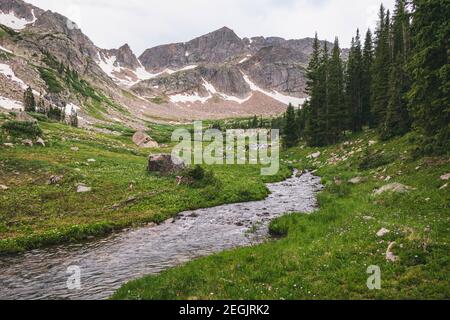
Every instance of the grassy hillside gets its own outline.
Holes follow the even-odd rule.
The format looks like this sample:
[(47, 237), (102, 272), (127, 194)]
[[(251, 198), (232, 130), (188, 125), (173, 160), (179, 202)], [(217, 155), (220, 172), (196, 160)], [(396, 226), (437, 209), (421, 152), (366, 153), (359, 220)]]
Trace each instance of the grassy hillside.
[[(146, 172), (147, 160), (150, 151), (139, 150), (131, 141), (131, 130), (120, 126), (108, 127), (114, 134), (107, 135), (46, 121), (40, 121), (39, 126), (43, 131), (46, 147), (35, 145), (30, 147), (23, 144), (21, 139), (30, 138), (28, 132), (20, 136), (20, 132), (12, 133), (0, 129), (0, 185), (7, 186), (7, 190), (0, 189), (0, 253), (11, 252), (66, 242), (79, 241), (106, 234), (114, 230), (150, 222), (161, 222), (182, 211), (226, 203), (261, 199), (267, 196), (268, 191), (257, 167), (221, 166), (212, 168), (218, 181), (214, 185), (194, 188), (187, 185), (177, 186), (175, 177), (157, 177)], [(167, 141), (167, 126), (151, 125), (152, 134), (160, 140)], [(80, 182), (92, 188), (92, 192), (77, 193), (77, 186)], [(51, 176), (62, 176), (62, 180), (56, 184), (47, 184)], [(282, 179), (290, 174), (286, 167), (275, 179)], [(0, 126), (11, 117), (0, 114)], [(154, 153), (171, 150), (151, 150)], [(13, 148), (3, 144), (13, 143)]]
[[(124, 286), (114, 295), (113, 299), (376, 299), (450, 299), (450, 259), (449, 255), (450, 205), (449, 188), (440, 177), (450, 171), (449, 158), (426, 158), (415, 155), (416, 137), (412, 134), (385, 144), (375, 141), (375, 135), (370, 132), (353, 137), (348, 143), (322, 149), (294, 148), (284, 154), (285, 163), (301, 169), (314, 169), (322, 177), (326, 188), (319, 196), (320, 210), (311, 215), (293, 214), (278, 219), (271, 224), (271, 232), (278, 236), (285, 236), (280, 240), (273, 240), (259, 246), (239, 249), (200, 259), (162, 273), (134, 281)], [(382, 289), (370, 291), (367, 287), (367, 268), (372, 265), (381, 267)], [(394, 182), (402, 183), (409, 188), (407, 193), (386, 193), (376, 196), (374, 190)], [(393, 242), (392, 253), (398, 259), (395, 263), (386, 260), (387, 247)], [(378, 230), (387, 228), (390, 232), (383, 236), (377, 236)], [(322, 152), (318, 159), (305, 158), (318, 151)], [(347, 181), (358, 176), (360, 183), (352, 184)]]

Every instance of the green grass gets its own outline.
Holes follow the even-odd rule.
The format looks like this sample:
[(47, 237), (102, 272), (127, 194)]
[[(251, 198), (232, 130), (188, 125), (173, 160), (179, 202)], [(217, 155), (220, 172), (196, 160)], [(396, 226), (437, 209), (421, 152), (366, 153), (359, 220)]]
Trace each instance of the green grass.
[[(268, 193), (257, 167), (244, 166), (210, 167), (219, 182), (213, 186), (194, 187), (187, 185), (177, 186), (175, 177), (162, 178), (146, 173), (148, 151), (139, 150), (132, 143), (127, 131), (122, 135), (107, 135), (70, 127), (59, 123), (40, 122), (39, 126), (43, 129), (47, 147), (25, 147), (17, 140), (13, 149), (0, 145), (0, 184), (8, 186), (10, 190), (0, 191), (0, 253), (20, 251), (54, 244), (85, 240), (93, 236), (101, 236), (112, 231), (149, 222), (160, 222), (182, 211), (213, 206), (225, 203), (255, 200), (264, 198)], [(76, 183), (84, 183), (93, 188), (93, 192), (81, 194), (76, 193)], [(53, 175), (64, 175), (63, 181), (58, 185), (48, 185), (47, 181)], [(281, 180), (290, 174), (285, 167), (275, 179)], [(122, 205), (129, 197), (136, 197), (136, 201), (126, 205)], [(3, 131), (0, 135), (0, 140), (4, 140), (6, 135)], [(80, 151), (71, 151), (72, 147), (77, 147)], [(118, 209), (113, 208), (115, 204), (120, 204)], [(97, 162), (87, 162), (94, 158)]]
[[(284, 161), (300, 169), (316, 169), (327, 189), (319, 195), (320, 209), (312, 215), (292, 214), (275, 220), (269, 228), (275, 236), (285, 236), (280, 240), (272, 240), (258, 246), (229, 251), (193, 261), (182, 266), (168, 270), (157, 276), (150, 276), (130, 282), (117, 291), (112, 299), (450, 299), (450, 238), (450, 200), (448, 188), (440, 190), (444, 183), (439, 176), (450, 172), (449, 158), (415, 158), (411, 156), (416, 147), (414, 134), (382, 144), (378, 143), (369, 147), (369, 141), (376, 136), (369, 132), (351, 138), (351, 143), (321, 149), (295, 148), (284, 153)], [(413, 188), (409, 193), (373, 196), (374, 190), (391, 182), (400, 182)], [(382, 290), (368, 290), (366, 283), (369, 276), (366, 272), (371, 264), (381, 267)], [(393, 252), (401, 259), (394, 263), (386, 261), (385, 255), (388, 244), (393, 241), (397, 242)], [(348, 180), (357, 176), (364, 177), (364, 183), (351, 185)], [(375, 235), (382, 227), (392, 231), (382, 239)], [(318, 160), (304, 158), (317, 150), (323, 152)], [(384, 155), (382, 161), (372, 154)]]
[(46, 84), (49, 91), (49, 92), (54, 93), (59, 93), (64, 90), (61, 84), (58, 80), (53, 70), (47, 68), (39, 67), (38, 70), (42, 79), (44, 80)]

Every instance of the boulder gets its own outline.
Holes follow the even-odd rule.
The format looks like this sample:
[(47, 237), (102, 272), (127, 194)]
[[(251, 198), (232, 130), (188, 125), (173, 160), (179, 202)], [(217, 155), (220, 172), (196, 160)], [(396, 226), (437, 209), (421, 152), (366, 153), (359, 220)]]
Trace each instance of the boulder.
[(0, 185), (0, 190), (8, 190), (9, 188), (8, 187), (4, 185)]
[(41, 138), (39, 137), (36, 142), (36, 144), (41, 146), (43, 147), (47, 146), (45, 144), (45, 141)]
[(360, 177), (356, 177), (351, 179), (348, 181), (350, 184), (359, 184), (363, 182), (364, 178)]
[(4, 143), (3, 145), (6, 147), (12, 148), (13, 146), (14, 148), (14, 144), (12, 143)]
[(374, 195), (378, 195), (377, 196), (387, 192), (400, 193), (404, 193), (408, 192), (411, 188), (405, 185), (398, 183), (393, 183), (384, 186), (379, 189), (374, 191)]
[(22, 111), (16, 114), (16, 121), (24, 122), (37, 123), (38, 121), (27, 113)]
[(390, 230), (386, 229), (387, 228), (383, 228), (379, 230), (376, 235), (379, 237), (383, 237), (387, 234), (390, 233)]
[(48, 185), (52, 185), (57, 184), (62, 181), (64, 177), (62, 176), (60, 176), (52, 175), (47, 182)]
[(321, 152), (318, 151), (318, 152), (312, 154), (306, 157), (309, 159), (316, 159), (320, 157), (321, 156)]
[(79, 184), (77, 184), (77, 193), (82, 193), (91, 192), (92, 190), (92, 188), (85, 185), (86, 184), (81, 183)]
[(156, 148), (159, 146), (157, 142), (155, 141), (148, 135), (144, 132), (143, 131), (139, 131), (134, 134), (132, 139), (135, 144), (141, 148)]
[(169, 154), (159, 154), (155, 155), (150, 155), (148, 162), (148, 172), (156, 172), (165, 175), (177, 173), (185, 169), (185, 165), (182, 159), (178, 157), (173, 157)]
[(29, 139), (25, 139), (21, 141), (23, 142), (22, 143), (26, 146), (33, 147), (33, 142)]
[(389, 262), (397, 262), (399, 259), (399, 257), (394, 255), (393, 251), (393, 247), (397, 244), (395, 242), (391, 242), (388, 247), (386, 253), (386, 260)]

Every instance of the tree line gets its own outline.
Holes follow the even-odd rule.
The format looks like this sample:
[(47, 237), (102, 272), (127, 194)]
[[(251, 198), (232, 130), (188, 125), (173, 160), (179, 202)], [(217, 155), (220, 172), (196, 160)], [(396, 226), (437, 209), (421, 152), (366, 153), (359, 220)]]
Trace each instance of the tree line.
[(358, 29), (353, 39), (348, 55), (348, 59), (344, 62), (338, 38), (335, 39), (333, 47), (329, 49), (326, 41), (322, 47), (316, 33), (313, 45), (313, 51), (307, 72), (307, 92), (309, 97), (301, 109), (295, 110), (291, 104), (282, 119), (284, 142), (287, 147), (295, 146), (301, 139), (309, 145), (319, 147), (337, 143), (348, 133), (361, 132), (365, 126), (376, 129), (381, 139), (386, 140), (403, 135), (412, 130), (422, 133), (425, 150), (430, 153), (444, 153), (449, 151), (450, 89), (450, 75), (449, 52), (450, 26), (447, 21), (450, 10), (450, 2), (446, 0), (397, 0), (393, 14), (382, 5), (379, 11), (379, 19), (375, 34), (370, 29), (365, 33), (364, 42)]

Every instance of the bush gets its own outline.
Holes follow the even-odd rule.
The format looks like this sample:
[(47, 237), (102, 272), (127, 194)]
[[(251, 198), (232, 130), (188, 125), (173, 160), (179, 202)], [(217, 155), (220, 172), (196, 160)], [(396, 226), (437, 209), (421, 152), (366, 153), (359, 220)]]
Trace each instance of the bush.
[(13, 136), (22, 137), (28, 137), (26, 138), (41, 136), (43, 132), (37, 124), (30, 122), (10, 121), (6, 121), (2, 126), (3, 129)]
[(198, 188), (202, 188), (208, 186), (215, 185), (219, 187), (219, 180), (215, 176), (213, 171), (205, 171), (204, 168), (197, 164), (194, 168), (189, 168), (185, 171), (184, 176), (186, 179), (187, 184), (193, 187)]

